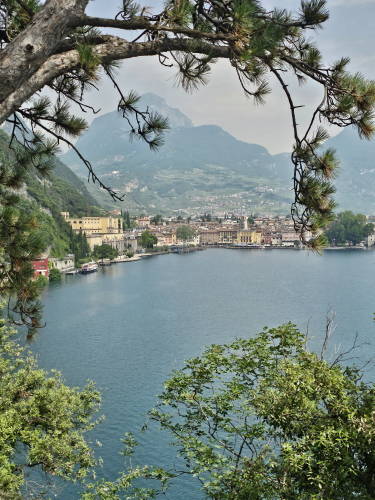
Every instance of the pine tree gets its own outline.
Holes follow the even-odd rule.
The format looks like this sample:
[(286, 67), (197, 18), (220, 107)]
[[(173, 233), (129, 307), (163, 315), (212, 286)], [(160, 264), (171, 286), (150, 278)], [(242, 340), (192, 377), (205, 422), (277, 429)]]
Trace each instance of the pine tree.
[[(131, 136), (143, 140), (153, 149), (160, 148), (168, 122), (160, 115), (142, 107), (136, 91), (123, 91), (115, 79), (116, 60), (155, 55), (163, 65), (176, 68), (178, 82), (185, 90), (190, 91), (207, 82), (211, 67), (219, 58), (228, 59), (239, 79), (243, 91), (258, 104), (262, 104), (270, 91), (270, 78), (274, 78), (283, 91), (290, 108), (295, 143), (292, 158), (293, 186), (295, 199), (290, 211), (301, 240), (318, 249), (322, 242), (321, 231), (332, 221), (335, 205), (333, 180), (337, 172), (338, 162), (333, 151), (321, 148), (329, 135), (323, 125), (354, 126), (361, 137), (370, 138), (374, 131), (375, 82), (368, 81), (361, 75), (347, 73), (349, 58), (342, 58), (330, 65), (324, 63), (321, 54), (308, 35), (311, 31), (320, 29), (329, 17), (326, 0), (303, 0), (296, 14), (285, 9), (266, 9), (260, 0), (168, 0), (160, 10), (153, 12), (137, 2), (126, 0), (114, 19), (90, 17), (84, 13), (89, 0), (52, 0), (48, 2), (3, 0), (0, 14), (6, 35), (0, 48), (0, 123), (7, 119), (22, 136), (22, 119), (28, 120), (34, 131), (42, 131), (71, 146), (87, 167), (90, 180), (97, 183), (115, 199), (123, 199), (122, 195), (105, 185), (96, 174), (91, 165), (75, 147), (69, 138), (79, 135), (87, 124), (70, 111), (72, 102), (84, 111), (95, 110), (85, 102), (86, 91), (95, 86), (100, 69), (113, 84), (119, 95), (118, 110), (128, 125)], [(322, 89), (322, 101), (312, 114), (308, 128), (302, 131), (298, 124), (298, 109), (287, 81), (288, 74), (301, 83), (310, 79)], [(99, 28), (117, 28), (124, 36), (102, 35)], [(55, 98), (35, 95), (42, 87), (47, 87)], [(305, 241), (308, 230), (316, 236), (312, 241)], [(140, 36), (133, 40), (132, 32), (139, 29)]]
[(26, 172), (33, 171), (44, 174), (51, 169), (50, 158), (53, 151), (53, 147), (47, 147), (34, 136), (32, 147), (28, 150), (21, 148), (15, 148), (11, 156), (6, 150), (0, 153), (0, 278), (0, 296), (8, 298), (8, 309), (14, 322), (27, 325), (31, 331), (40, 326), (41, 310), (38, 298), (41, 290), (39, 282), (34, 277), (31, 261), (39, 257), (46, 249), (48, 243), (44, 237), (37, 214), (29, 211), (21, 202), (17, 190), (24, 184)]

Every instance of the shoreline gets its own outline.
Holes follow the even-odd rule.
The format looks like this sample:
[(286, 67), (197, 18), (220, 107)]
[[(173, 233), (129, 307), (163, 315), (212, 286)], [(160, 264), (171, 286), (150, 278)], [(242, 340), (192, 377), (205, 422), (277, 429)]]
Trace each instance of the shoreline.
[[(178, 251), (173, 250), (165, 251), (149, 252), (141, 253), (137, 253), (132, 257), (128, 258), (124, 256), (120, 256), (117, 260), (113, 260), (109, 265), (126, 263), (137, 262), (150, 257), (171, 254), (186, 254), (198, 251), (213, 249), (246, 250), (277, 250), (306, 251), (310, 251), (310, 249), (306, 247), (269, 246), (255, 246), (251, 247), (224, 245), (206, 245), (208, 246), (190, 247), (183, 248)], [(375, 247), (365, 247), (359, 246), (345, 247), (334, 246), (330, 247), (325, 247), (322, 252), (329, 251), (371, 251), (375, 250)], [(66, 276), (79, 274), (79, 268), (76, 268), (74, 273), (61, 273)], [(108, 266), (99, 266), (99, 268), (103, 267), (103, 268)]]

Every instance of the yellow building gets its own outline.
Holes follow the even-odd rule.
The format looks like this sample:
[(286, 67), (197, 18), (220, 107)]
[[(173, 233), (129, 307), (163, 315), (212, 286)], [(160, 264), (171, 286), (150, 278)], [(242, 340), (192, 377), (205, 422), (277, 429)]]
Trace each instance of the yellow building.
[(99, 234), (106, 234), (110, 233), (114, 234), (118, 234), (122, 233), (122, 222), (121, 218), (117, 217), (107, 216), (109, 217), (96, 217), (92, 216), (88, 217), (72, 218), (69, 216), (69, 212), (61, 212), (61, 214), (64, 218), (71, 226), (73, 230), (77, 233), (81, 231), (87, 236)]
[(177, 240), (176, 239), (176, 233), (174, 232), (164, 232), (160, 233), (152, 232), (152, 234), (153, 234), (157, 237), (158, 241), (156, 246), (168, 246), (175, 245)]
[(262, 235), (260, 232), (256, 232), (251, 230), (239, 230), (237, 236), (237, 244), (261, 244), (262, 242)]

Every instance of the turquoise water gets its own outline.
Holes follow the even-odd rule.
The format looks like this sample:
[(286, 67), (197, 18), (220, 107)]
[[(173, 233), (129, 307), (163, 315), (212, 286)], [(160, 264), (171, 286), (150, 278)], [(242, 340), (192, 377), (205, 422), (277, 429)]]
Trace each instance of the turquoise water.
[[(265, 326), (274, 326), (292, 320), (304, 331), (308, 328), (313, 348), (321, 345), (327, 311), (335, 310), (337, 327), (331, 346), (346, 348), (357, 331), (361, 340), (372, 343), (372, 347), (365, 346), (358, 353), (363, 361), (373, 352), (375, 327), (372, 317), (375, 310), (374, 295), (375, 251), (330, 251), (321, 256), (302, 251), (284, 250), (231, 250), (213, 249), (184, 255), (162, 255), (132, 263), (118, 264), (87, 276), (70, 276), (60, 285), (49, 287), (44, 296), (46, 328), (39, 333), (32, 346), (42, 366), (61, 370), (68, 384), (81, 385), (88, 379), (94, 380), (103, 394), (103, 412), (107, 419), (95, 430), (93, 438), (104, 444), (97, 452), (104, 460), (103, 474), (112, 479), (122, 467), (124, 459), (119, 455), (121, 435), (128, 430), (136, 433), (146, 419), (146, 413), (156, 402), (155, 396), (161, 392), (163, 381), (173, 369), (181, 367), (184, 360), (198, 354), (207, 344), (228, 342), (236, 337), (251, 336)], [(157, 432), (147, 432), (138, 436), (140, 444), (136, 459), (149, 464), (174, 463), (174, 451), (168, 444), (170, 437)], [(202, 498), (190, 481), (182, 480), (166, 498), (177, 500)], [(60, 499), (77, 498), (78, 492), (69, 486), (58, 493)]]

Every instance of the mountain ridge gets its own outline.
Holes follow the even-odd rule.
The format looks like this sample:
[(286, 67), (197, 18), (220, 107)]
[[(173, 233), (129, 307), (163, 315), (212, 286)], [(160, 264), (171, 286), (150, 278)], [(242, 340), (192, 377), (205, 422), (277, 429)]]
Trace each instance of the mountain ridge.
[[(237, 139), (217, 125), (206, 125), (194, 126), (189, 118), (178, 110), (169, 107), (164, 100), (151, 94), (142, 97), (141, 103), (167, 116), (172, 127), (165, 135), (165, 143), (156, 153), (151, 151), (145, 143), (136, 140), (130, 141), (128, 135), (128, 125), (116, 111), (110, 112), (95, 119), (88, 130), (77, 142), (76, 146), (92, 164), (97, 174), (108, 184), (122, 192), (127, 193), (127, 201), (133, 208), (148, 211), (160, 210), (165, 212), (181, 209), (192, 213), (207, 210), (235, 210), (240, 204), (244, 210), (256, 207), (265, 212), (284, 212), (289, 210), (290, 193), (280, 182), (290, 178), (289, 173), (278, 172), (276, 163), (273, 158), (263, 146), (247, 143)], [(61, 157), (77, 175), (85, 175), (84, 167), (71, 151)]]
[[(131, 142), (128, 135), (128, 125), (118, 112), (113, 111), (95, 118), (87, 132), (78, 140), (76, 145), (87, 159), (91, 161), (97, 174), (112, 187), (128, 195), (125, 204), (129, 209), (153, 212), (158, 211), (167, 212), (181, 210), (192, 214), (204, 211), (243, 211), (263, 213), (288, 213), (292, 197), (292, 166), (289, 153), (271, 154), (262, 146), (238, 140), (218, 125), (205, 125), (195, 126), (190, 119), (179, 110), (168, 106), (165, 100), (153, 94), (147, 94), (141, 98), (141, 105), (146, 105), (168, 117), (172, 128), (165, 134), (165, 143), (157, 153), (151, 152), (145, 143), (135, 140)], [(336, 179), (338, 210), (346, 209), (368, 213), (375, 213), (375, 200), (372, 194), (375, 189), (375, 141), (360, 141), (353, 130), (345, 129), (336, 136), (329, 139), (323, 147), (334, 147), (342, 166)], [(85, 176), (87, 171), (71, 151), (62, 157), (77, 175)], [(92, 186), (88, 186), (90, 193), (103, 202), (105, 196)]]

